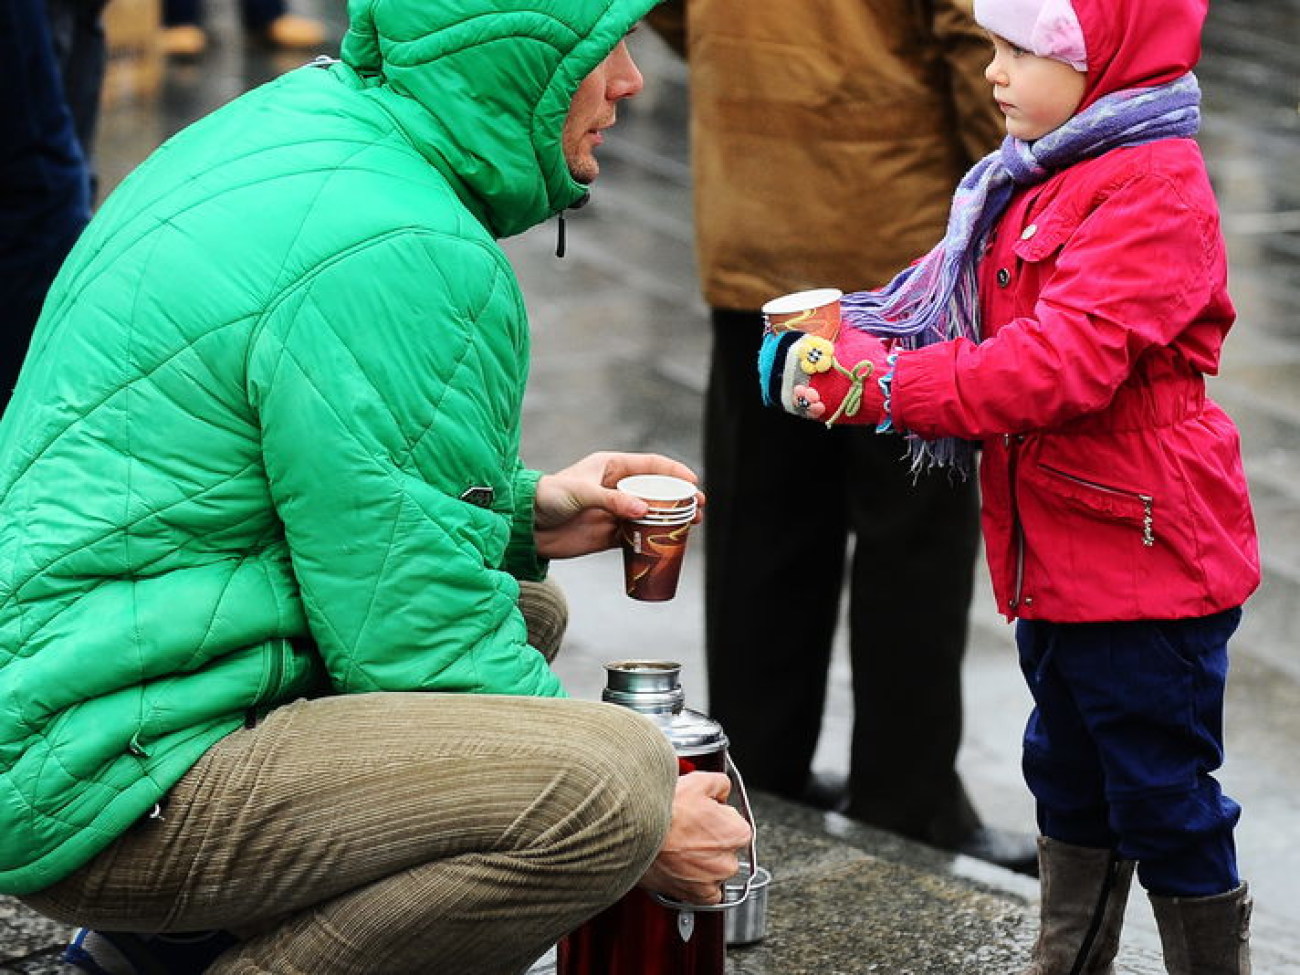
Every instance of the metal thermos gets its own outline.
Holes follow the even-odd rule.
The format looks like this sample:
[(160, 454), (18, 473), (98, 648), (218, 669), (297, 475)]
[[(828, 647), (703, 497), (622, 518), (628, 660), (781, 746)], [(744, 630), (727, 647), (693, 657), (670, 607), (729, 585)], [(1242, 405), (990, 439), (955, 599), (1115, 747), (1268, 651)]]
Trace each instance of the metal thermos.
[[(558, 975), (723, 975), (726, 955), (725, 912), (742, 902), (748, 894), (748, 884), (727, 884), (728, 903), (713, 905), (694, 905), (675, 902), (637, 888), (558, 942)], [(666, 661), (627, 660), (606, 664), (607, 684), (601, 699), (642, 712), (662, 728), (677, 753), (681, 775), (694, 770), (724, 772), (733, 778), (733, 793), (739, 798), (742, 813), (752, 826), (752, 816), (742, 782), (727, 755), (728, 740), (720, 724), (702, 713), (686, 708), (680, 681), (680, 664)], [(751, 876), (756, 868), (754, 844), (751, 840), (744, 875)]]

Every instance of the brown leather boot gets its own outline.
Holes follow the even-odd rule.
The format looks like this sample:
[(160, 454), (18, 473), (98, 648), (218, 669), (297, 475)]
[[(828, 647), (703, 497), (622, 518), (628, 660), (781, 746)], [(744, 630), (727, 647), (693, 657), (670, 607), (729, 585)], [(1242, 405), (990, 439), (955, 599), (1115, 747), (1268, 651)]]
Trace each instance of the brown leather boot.
[(208, 36), (202, 27), (190, 24), (181, 24), (163, 28), (160, 34), (160, 46), (165, 56), (183, 59), (196, 58), (204, 53), (208, 45)]
[[(1110, 850), (1075, 846), (1045, 837), (1038, 838), (1040, 889), (1040, 929), (1028, 965), (1021, 975), (1113, 975), (1113, 968), (1135, 863), (1115, 859)], [(1084, 962), (1075, 968), (1081, 955)]]
[(1249, 926), (1252, 904), (1246, 883), (1233, 890), (1222, 894), (1205, 897), (1170, 897), (1150, 896), (1162, 944), (1165, 967), (1169, 975), (1249, 975), (1251, 968), (1249, 945)]
[(261, 39), (265, 44), (278, 49), (292, 51), (309, 51), (322, 47), (325, 43), (327, 35), (324, 25), (317, 20), (290, 13), (286, 13), (269, 22), (259, 33)]

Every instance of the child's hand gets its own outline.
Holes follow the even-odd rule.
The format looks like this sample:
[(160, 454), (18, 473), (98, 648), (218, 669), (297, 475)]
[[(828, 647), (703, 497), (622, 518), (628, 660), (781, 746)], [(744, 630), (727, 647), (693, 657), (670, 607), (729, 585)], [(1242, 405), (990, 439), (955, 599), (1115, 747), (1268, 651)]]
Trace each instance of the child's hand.
[(760, 353), (759, 370), (765, 404), (780, 406), (791, 413), (824, 422), (828, 427), (837, 424), (879, 425), (884, 417), (884, 393), (880, 381), (888, 373), (887, 350), (882, 341), (866, 332), (845, 327), (833, 343), (824, 339), (795, 332), (767, 335)]

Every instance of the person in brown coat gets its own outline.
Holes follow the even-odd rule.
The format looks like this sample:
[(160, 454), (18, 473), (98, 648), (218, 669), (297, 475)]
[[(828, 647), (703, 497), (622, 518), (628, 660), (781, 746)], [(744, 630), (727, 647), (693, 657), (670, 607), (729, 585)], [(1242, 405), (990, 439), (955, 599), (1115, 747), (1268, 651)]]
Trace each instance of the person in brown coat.
[[(938, 472), (915, 479), (902, 457), (903, 441), (859, 429), (828, 429), (764, 408), (755, 390), (755, 364), (763, 328), (760, 306), (780, 294), (819, 287), (859, 290), (884, 284), (901, 266), (925, 253), (942, 237), (952, 191), (967, 169), (999, 144), (1003, 126), (982, 74), (991, 54), (990, 40), (973, 22), (968, 0), (879, 0), (873, 3), (791, 3), (786, 0), (669, 0), (650, 14), (649, 24), (689, 61), (697, 257), (714, 335), (705, 412), (704, 447), (709, 516), (705, 542), (706, 649), (711, 712), (727, 729), (735, 758), (753, 787), (843, 811), (862, 822), (1030, 873), (1036, 869), (1032, 840), (983, 826), (955, 769), (962, 728), (961, 672), (978, 539), (976, 487)], [(847, 784), (812, 774), (846, 570), (849, 596), (847, 617), (855, 713)]]

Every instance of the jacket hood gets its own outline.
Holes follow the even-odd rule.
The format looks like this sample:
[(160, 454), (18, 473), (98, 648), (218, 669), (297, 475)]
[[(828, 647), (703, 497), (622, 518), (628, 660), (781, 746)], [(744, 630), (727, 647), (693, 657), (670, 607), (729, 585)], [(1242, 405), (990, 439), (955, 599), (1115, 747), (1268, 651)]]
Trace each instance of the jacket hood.
[(1085, 37), (1087, 62), (1087, 85), (1080, 109), (1086, 108), (1101, 97), (1123, 89), (1152, 87), (1174, 80), (1191, 71), (1200, 59), (1202, 29), (1208, 6), (1207, 0), (1073, 0), (1073, 5)]
[(520, 232), (583, 199), (587, 189), (570, 177), (560, 144), (563, 124), (575, 89), (658, 0), (349, 0), (349, 26), (342, 43), (341, 59), (361, 77), (421, 153), (451, 181), (465, 203), (497, 238)]

